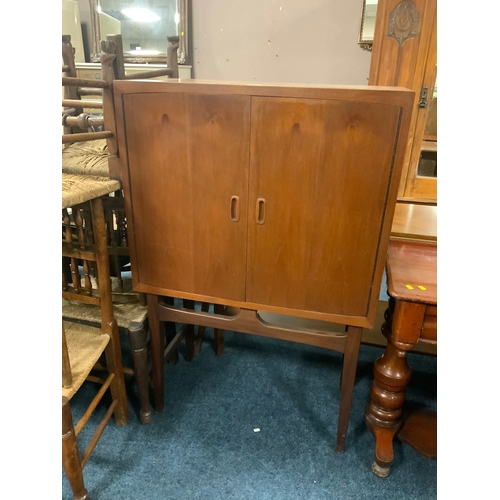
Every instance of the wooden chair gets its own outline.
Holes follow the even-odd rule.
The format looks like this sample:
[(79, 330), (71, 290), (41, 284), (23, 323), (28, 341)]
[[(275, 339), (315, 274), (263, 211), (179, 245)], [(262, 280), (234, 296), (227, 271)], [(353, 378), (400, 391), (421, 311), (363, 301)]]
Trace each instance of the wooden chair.
[[(121, 35), (109, 35), (101, 43), (102, 54), (101, 61), (101, 80), (78, 79), (70, 35), (62, 35), (62, 65), (64, 96), (63, 101), (63, 126), (66, 139), (63, 143), (66, 147), (63, 151), (63, 172), (81, 175), (97, 175), (119, 179), (120, 175), (116, 166), (117, 150), (116, 140), (111, 133), (114, 129), (114, 107), (112, 87), (114, 79), (123, 80), (137, 78), (137, 75), (126, 75)], [(140, 79), (163, 77), (178, 78), (177, 52), (179, 44), (179, 36), (168, 36), (167, 41), (167, 68), (140, 73)], [(71, 133), (88, 132), (89, 127), (103, 127), (107, 130), (96, 134), (92, 137), (68, 137)], [(96, 96), (96, 100), (81, 100), (87, 96)], [(97, 110), (97, 116), (88, 113)], [(104, 115), (107, 121), (104, 127)]]
[[(125, 79), (133, 77), (125, 74), (121, 35), (112, 35), (102, 42), (101, 69), (102, 80), (86, 80), (77, 78), (70, 36), (63, 36), (62, 43), (63, 65), (63, 87), (72, 90), (63, 101), (63, 107), (71, 107), (63, 112), (63, 122), (68, 133), (63, 136), (63, 144), (70, 145), (62, 151), (63, 172), (71, 174), (97, 176), (119, 179), (119, 173), (116, 167), (118, 152), (114, 129), (114, 107), (112, 85), (117, 78)], [(140, 420), (144, 425), (151, 421), (152, 413), (149, 395), (148, 343), (147, 334), (148, 329), (146, 300), (145, 295), (133, 291), (131, 278), (125, 267), (129, 262), (129, 250), (123, 194), (121, 188), (102, 199), (105, 216), (107, 240), (111, 271), (113, 306), (120, 333), (128, 334), (133, 361), (133, 369), (125, 367), (125, 373), (135, 375), (140, 405)], [(93, 305), (63, 299), (63, 317), (74, 322), (95, 326), (99, 321), (99, 310)], [(167, 68), (140, 74), (142, 78), (152, 78), (160, 76), (178, 77), (177, 59), (178, 37), (168, 37)], [(170, 330), (166, 342), (170, 345), (175, 336), (176, 347), (185, 334), (190, 335), (191, 330), (184, 328), (180, 337)], [(82, 96), (99, 93), (101, 100), (89, 102), (79, 100)], [(83, 221), (91, 227), (92, 221), (87, 210), (82, 210)], [(176, 348), (168, 352), (167, 359), (175, 361), (178, 353)], [(101, 115), (93, 116), (87, 112), (95, 108), (100, 109)], [(96, 290), (96, 282), (90, 274), (92, 286)], [(65, 269), (67, 277), (69, 263), (65, 261)], [(93, 127), (98, 127), (99, 131), (94, 131)], [(83, 111), (76, 117), (77, 111)]]
[[(149, 382), (147, 348), (148, 343), (147, 334), (147, 307), (140, 304), (139, 295), (131, 289), (131, 280), (127, 279), (119, 281), (117, 277), (110, 277), (113, 313), (117, 323), (119, 334), (128, 336), (133, 368), (124, 367), (125, 374), (134, 376), (137, 388), (140, 409), (139, 416), (141, 423), (146, 424), (152, 420), (152, 411), (149, 396)], [(63, 298), (62, 305), (62, 313), (63, 319), (71, 322), (95, 327), (101, 323), (101, 313), (99, 308), (96, 304), (83, 302), (72, 298)], [(71, 268), (75, 266), (69, 259), (63, 259), (63, 280), (69, 281), (67, 277), (75, 272), (86, 277), (85, 279), (75, 285), (78, 293), (84, 295), (91, 293), (99, 296), (99, 272), (89, 264), (86, 272), (84, 266), (77, 266), (76, 272)], [(89, 204), (83, 204), (78, 214), (82, 226), (86, 228), (87, 238), (91, 238), (94, 229)], [(77, 238), (75, 231), (77, 224), (74, 214), (67, 213), (66, 217), (69, 224), (69, 230), (73, 232), (73, 239)], [(103, 208), (105, 203), (110, 198), (102, 198)], [(110, 224), (105, 224), (105, 229)], [(106, 368), (99, 365), (102, 369)], [(84, 176), (89, 178), (93, 176)]]
[[(101, 59), (101, 76), (108, 86), (107, 90), (102, 88), (103, 81), (99, 83), (95, 80), (80, 79), (78, 84), (69, 85), (63, 81), (65, 97), (63, 101), (63, 125), (68, 136), (62, 154), (62, 171), (68, 173), (82, 175), (95, 175), (120, 179), (119, 172), (112, 166), (116, 164), (117, 154), (116, 140), (107, 134), (102, 138), (83, 138), (76, 143), (69, 134), (77, 132), (102, 129), (104, 125), (104, 114), (107, 114), (106, 129), (112, 132), (114, 128), (114, 107), (112, 87), (114, 79), (129, 79), (135, 76), (125, 74), (125, 68), (121, 35), (108, 35), (104, 45), (106, 50)], [(110, 255), (111, 275), (117, 277), (117, 291), (125, 292), (126, 286), (121, 278), (123, 266), (129, 264), (129, 256), (125, 210), (121, 189), (104, 201), (104, 208), (107, 225), (108, 251)], [(166, 37), (168, 41), (167, 56), (167, 68), (141, 73), (140, 78), (154, 78), (164, 76), (171, 78), (178, 78), (177, 53), (179, 42), (179, 36)], [(77, 75), (74, 57), (74, 52), (69, 35), (62, 35), (63, 74), (67, 78), (75, 80)], [(91, 101), (80, 99), (89, 95), (98, 95), (100, 99)], [(98, 109), (97, 116), (88, 112)], [(140, 302), (145, 305), (145, 297)]]
[[(75, 499), (88, 498), (82, 472), (113, 413), (118, 426), (126, 425), (129, 418), (118, 328), (113, 310), (102, 198), (120, 187), (118, 181), (99, 177), (62, 174), (62, 204), (64, 225), (62, 254), (70, 260), (72, 281), (68, 283), (63, 276), (63, 298), (78, 300), (88, 304), (93, 304), (100, 309), (101, 321), (98, 328), (63, 321), (62, 336), (62, 462)], [(109, 388), (111, 392), (112, 401), (106, 413), (82, 455), (79, 454), (77, 438)], [(103, 384), (78, 422), (74, 427), (69, 402), (86, 380)], [(90, 373), (103, 353), (106, 360), (107, 376), (103, 379)], [(98, 294), (93, 292), (90, 281), (90, 262), (94, 262), (98, 271), (99, 283)], [(83, 224), (81, 213), (84, 209), (91, 211), (92, 229)], [(82, 286), (77, 263), (83, 261), (84, 277)], [(76, 225), (76, 233), (70, 225), (70, 213)]]

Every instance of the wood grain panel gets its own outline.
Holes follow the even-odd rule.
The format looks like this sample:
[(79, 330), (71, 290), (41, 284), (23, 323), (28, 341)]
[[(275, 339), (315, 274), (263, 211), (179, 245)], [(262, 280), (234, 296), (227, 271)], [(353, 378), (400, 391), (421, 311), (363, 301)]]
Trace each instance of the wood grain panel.
[[(245, 299), (246, 234), (247, 230), (246, 207), (247, 202), (250, 122), (250, 96), (201, 95), (163, 93), (159, 94), (134, 94), (124, 96), (125, 123), (133, 220), (135, 257), (132, 261), (132, 271), (138, 281), (151, 286), (239, 300)], [(239, 209), (240, 215), (237, 221), (231, 220), (231, 212)]]
[[(369, 103), (254, 97), (252, 101), (252, 123), (259, 125), (252, 128), (250, 165), (248, 261), (247, 268), (247, 301), (302, 310), (344, 315), (366, 316), (371, 297), (375, 265), (397, 137), (400, 111), (398, 107)], [(256, 205), (259, 198), (264, 200), (265, 219), (263, 224), (257, 221)]]

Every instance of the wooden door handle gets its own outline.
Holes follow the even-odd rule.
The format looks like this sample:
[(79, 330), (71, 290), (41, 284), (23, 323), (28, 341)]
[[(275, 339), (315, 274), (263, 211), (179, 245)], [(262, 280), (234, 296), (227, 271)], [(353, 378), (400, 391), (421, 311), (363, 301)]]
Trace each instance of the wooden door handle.
[(230, 217), (233, 222), (239, 222), (240, 212), (239, 197), (237, 196), (233, 196), (231, 197), (230, 210)]
[(259, 198), (257, 199), (256, 208), (256, 222), (259, 224), (264, 224), (265, 220), (265, 204), (266, 200), (263, 198)]

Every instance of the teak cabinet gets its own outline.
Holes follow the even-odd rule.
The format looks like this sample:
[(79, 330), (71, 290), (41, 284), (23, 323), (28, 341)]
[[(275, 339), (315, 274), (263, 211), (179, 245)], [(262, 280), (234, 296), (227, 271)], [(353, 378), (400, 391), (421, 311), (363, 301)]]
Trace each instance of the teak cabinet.
[(132, 275), (136, 291), (293, 315), (370, 328), (374, 320), (415, 94), (405, 89), (365, 87), (331, 87), (263, 85), (172, 80), (168, 82), (115, 81), (114, 88), (121, 172), (130, 236)]
[(436, 126), (437, 108), (437, 0), (379, 0), (378, 2), (369, 79), (369, 85), (391, 85), (404, 87), (415, 91), (414, 109), (398, 197), (402, 201), (422, 202), (432, 204), (437, 203), (437, 130)]

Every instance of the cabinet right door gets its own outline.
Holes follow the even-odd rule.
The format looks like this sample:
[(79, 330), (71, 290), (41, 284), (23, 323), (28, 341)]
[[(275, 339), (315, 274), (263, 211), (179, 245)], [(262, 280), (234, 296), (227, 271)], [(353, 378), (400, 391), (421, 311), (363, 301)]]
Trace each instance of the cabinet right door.
[(389, 185), (393, 167), (393, 157), (398, 134), (399, 108), (381, 104), (311, 99), (253, 97), (251, 111), (252, 123), (250, 145), (250, 163), (246, 300), (258, 304), (332, 314), (366, 316), (371, 294), (380, 292), (371, 289)]

